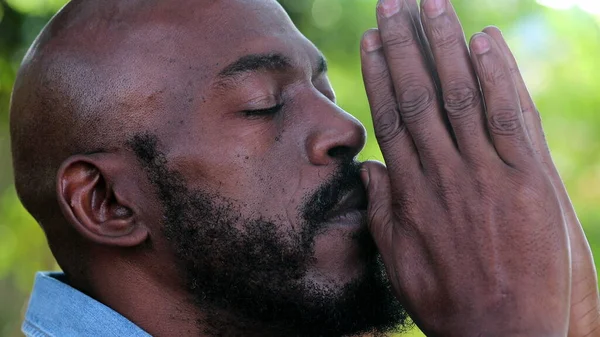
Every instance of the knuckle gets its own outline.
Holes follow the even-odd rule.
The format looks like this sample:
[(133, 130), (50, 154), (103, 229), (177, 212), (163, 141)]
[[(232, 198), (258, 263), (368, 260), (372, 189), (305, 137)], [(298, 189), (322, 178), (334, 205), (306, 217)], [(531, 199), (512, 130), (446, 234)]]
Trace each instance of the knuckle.
[(453, 118), (459, 119), (468, 115), (472, 109), (475, 109), (480, 103), (480, 93), (470, 84), (466, 84), (469, 82), (460, 80), (461, 81), (455, 81), (449, 85), (448, 89), (444, 91), (443, 98), (445, 108), (449, 116)]
[(430, 111), (434, 101), (434, 92), (426, 86), (420, 85), (414, 85), (408, 84), (399, 93), (399, 109), (404, 120), (408, 123), (414, 123), (426, 117), (427, 112)]
[(391, 99), (383, 101), (378, 103), (373, 106), (373, 111), (375, 126), (378, 127), (384, 124), (388, 124), (391, 120), (393, 115), (397, 115), (397, 106), (395, 101)]
[(384, 67), (377, 67), (369, 70), (365, 79), (367, 87), (371, 88), (378, 91), (383, 89), (387, 86), (391, 86), (390, 79), (389, 70)]
[(383, 145), (393, 142), (406, 133), (405, 127), (400, 117), (396, 104), (389, 102), (387, 104), (383, 104), (375, 108), (374, 121), (374, 125), (378, 141)]
[(395, 50), (411, 46), (415, 44), (415, 38), (411, 30), (406, 27), (401, 27), (386, 35), (383, 41), (384, 46), (389, 50)]
[(482, 64), (481, 72), (483, 81), (491, 85), (496, 85), (510, 81), (511, 84), (513, 80), (507, 76), (511, 72), (506, 72), (501, 65), (499, 61), (497, 62), (491, 62)]
[(377, 204), (372, 204), (369, 211), (370, 217), (370, 223), (385, 223), (390, 222), (389, 213), (386, 207), (381, 203), (375, 203)]
[(508, 136), (517, 134), (521, 127), (521, 122), (515, 109), (509, 108), (503, 109), (498, 109), (491, 111), (488, 118), (489, 120), (489, 129), (492, 134), (501, 135), (508, 135)]
[(512, 77), (517, 78), (522, 75), (518, 67), (516, 66), (511, 66), (509, 69), (510, 73)]
[(448, 28), (449, 27), (437, 27), (432, 29), (433, 43), (434, 47), (444, 51), (449, 51), (457, 49), (464, 40), (464, 37), (461, 35), (457, 35), (453, 30)]

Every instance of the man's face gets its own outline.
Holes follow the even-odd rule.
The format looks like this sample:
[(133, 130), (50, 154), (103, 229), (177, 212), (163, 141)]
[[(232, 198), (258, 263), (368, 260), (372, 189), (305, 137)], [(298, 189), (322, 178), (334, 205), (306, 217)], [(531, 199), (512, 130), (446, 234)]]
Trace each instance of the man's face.
[(365, 143), (365, 130), (359, 122), (336, 106), (334, 94), (326, 74), (326, 64), (320, 52), (298, 32), (280, 7), (274, 1), (201, 1), (162, 2), (152, 11), (150, 23), (137, 31), (146, 39), (157, 45), (138, 45), (135, 35), (125, 42), (136, 52), (145, 51), (141, 77), (147, 85), (143, 99), (159, 112), (147, 126), (149, 132), (136, 135), (130, 142), (157, 191), (164, 213), (163, 233), (191, 292), (199, 306), (215, 317), (227, 313), (237, 316), (240, 328), (266, 322), (276, 330), (288, 328), (310, 335), (336, 335), (388, 328), (401, 322), (404, 316), (391, 294), (366, 227), (366, 201), (355, 158)]

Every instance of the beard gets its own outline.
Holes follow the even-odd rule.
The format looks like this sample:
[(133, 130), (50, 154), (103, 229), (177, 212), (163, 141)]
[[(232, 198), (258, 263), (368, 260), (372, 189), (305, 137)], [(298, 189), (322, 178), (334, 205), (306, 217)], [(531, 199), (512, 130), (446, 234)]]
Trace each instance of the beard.
[(198, 323), (207, 335), (251, 335), (253, 330), (262, 336), (275, 335), (306, 336), (345, 336), (369, 333), (380, 335), (408, 327), (406, 313), (393, 295), (377, 250), (366, 228), (352, 237), (361, 247), (365, 267), (361, 276), (344, 285), (317, 283), (306, 276), (310, 266), (315, 263), (314, 250), (315, 239), (325, 228), (325, 214), (333, 208), (348, 191), (362, 187), (359, 172), (359, 164), (349, 159), (340, 164), (338, 171), (316, 191), (306, 196), (298, 212), (302, 220), (301, 231), (282, 231), (286, 224), (272, 219), (244, 216), (235, 202), (215, 193), (189, 189), (181, 174), (168, 168), (165, 156), (158, 151), (158, 141), (156, 136), (146, 134), (135, 136), (129, 143), (147, 172), (149, 179), (156, 189), (164, 210), (164, 222), (163, 231), (175, 254), (177, 266), (195, 304), (205, 315)]

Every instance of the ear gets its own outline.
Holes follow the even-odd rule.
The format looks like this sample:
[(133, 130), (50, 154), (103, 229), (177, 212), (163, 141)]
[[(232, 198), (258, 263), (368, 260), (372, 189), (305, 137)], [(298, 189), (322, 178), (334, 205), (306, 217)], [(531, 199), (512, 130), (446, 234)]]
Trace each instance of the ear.
[(132, 179), (130, 170), (123, 169), (125, 165), (112, 154), (94, 154), (92, 155), (79, 155), (71, 157), (62, 164), (57, 174), (57, 195), (59, 204), (64, 215), (69, 222), (82, 236), (91, 241), (101, 245), (125, 247), (133, 247), (141, 244), (149, 237), (149, 229), (141, 222), (132, 202), (135, 198), (135, 191), (140, 191), (132, 186), (137, 179)]

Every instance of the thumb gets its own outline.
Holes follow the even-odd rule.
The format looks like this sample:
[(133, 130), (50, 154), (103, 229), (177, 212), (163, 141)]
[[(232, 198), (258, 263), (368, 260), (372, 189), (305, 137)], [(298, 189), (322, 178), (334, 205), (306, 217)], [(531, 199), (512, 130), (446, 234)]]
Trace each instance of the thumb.
[(386, 167), (381, 162), (369, 161), (364, 163), (361, 169), (361, 176), (367, 192), (368, 200), (367, 217), (368, 215), (368, 226), (372, 236), (376, 243), (380, 251), (387, 251), (391, 246), (393, 221), (392, 200), (390, 181)]

